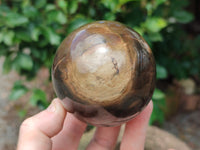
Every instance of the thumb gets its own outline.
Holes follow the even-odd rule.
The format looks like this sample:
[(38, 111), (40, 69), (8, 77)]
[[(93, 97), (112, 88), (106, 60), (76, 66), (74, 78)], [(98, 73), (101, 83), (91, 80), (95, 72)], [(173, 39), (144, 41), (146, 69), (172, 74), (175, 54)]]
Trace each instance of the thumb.
[(17, 150), (41, 150), (39, 149), (51, 150), (52, 145), (51, 138), (52, 137), (56, 135), (62, 128), (66, 113), (66, 112), (59, 99), (54, 99), (56, 100), (53, 100), (49, 107), (45, 110), (36, 115), (25, 120), (22, 124), (20, 128), (19, 134), (18, 145)]

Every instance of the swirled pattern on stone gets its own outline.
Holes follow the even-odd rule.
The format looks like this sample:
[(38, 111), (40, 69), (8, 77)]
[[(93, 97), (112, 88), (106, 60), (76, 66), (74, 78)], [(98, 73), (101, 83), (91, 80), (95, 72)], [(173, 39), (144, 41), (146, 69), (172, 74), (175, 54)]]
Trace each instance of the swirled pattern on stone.
[(52, 79), (56, 94), (63, 102), (64, 107), (82, 121), (98, 126), (114, 126), (122, 124), (135, 116), (140, 112), (141, 112), (151, 99), (155, 85), (155, 63), (153, 55), (148, 45), (140, 35), (130, 28), (118, 22), (110, 21), (99, 21), (83, 26), (73, 32), (67, 37), (64, 40), (59, 47), (56, 54), (52, 68)]

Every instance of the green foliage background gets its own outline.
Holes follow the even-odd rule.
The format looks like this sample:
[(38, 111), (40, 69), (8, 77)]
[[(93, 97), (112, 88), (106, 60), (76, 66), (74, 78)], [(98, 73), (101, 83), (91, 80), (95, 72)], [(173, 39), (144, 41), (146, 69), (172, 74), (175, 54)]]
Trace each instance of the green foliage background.
[[(24, 75), (29, 79), (33, 78), (41, 67), (44, 66), (50, 69), (51, 67), (55, 52), (62, 40), (71, 32), (82, 25), (97, 20), (115, 20), (123, 23), (140, 33), (146, 40), (148, 42), (154, 53), (157, 65), (157, 79), (164, 79), (171, 75), (175, 78), (182, 78), (200, 74), (200, 60), (198, 57), (198, 49), (200, 46), (200, 36), (191, 38), (182, 28), (183, 24), (191, 22), (195, 17), (184, 8), (189, 5), (189, 0), (53, 0), (2, 0), (0, 6), (0, 56), (5, 56), (5, 60), (3, 66), (4, 73), (9, 73), (11, 69), (16, 70), (19, 74)], [(163, 107), (165, 107), (165, 94), (158, 89), (156, 89), (153, 96), (154, 106), (153, 114), (150, 122), (152, 123), (156, 121), (162, 123), (164, 119)], [(41, 89), (34, 89), (30, 102), (36, 106), (39, 102), (44, 107), (48, 106), (45, 94)], [(26, 93), (29, 89), (23, 85), (23, 83), (18, 81), (15, 84), (9, 98), (14, 100)]]

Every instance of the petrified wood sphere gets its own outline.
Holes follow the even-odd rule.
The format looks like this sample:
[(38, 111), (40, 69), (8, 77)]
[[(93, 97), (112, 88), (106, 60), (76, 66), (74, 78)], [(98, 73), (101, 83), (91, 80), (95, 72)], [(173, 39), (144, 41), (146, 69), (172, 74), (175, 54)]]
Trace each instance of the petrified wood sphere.
[(98, 21), (79, 28), (73, 32), (66, 38), (64, 40), (58, 49), (55, 57), (52, 69), (52, 77), (55, 90), (57, 95), (63, 102), (64, 107), (82, 121), (98, 126), (114, 126), (122, 124), (135, 116), (147, 105), (151, 98), (155, 84), (155, 62), (151, 51), (149, 47), (142, 37), (136, 32), (120, 23), (111, 21)]

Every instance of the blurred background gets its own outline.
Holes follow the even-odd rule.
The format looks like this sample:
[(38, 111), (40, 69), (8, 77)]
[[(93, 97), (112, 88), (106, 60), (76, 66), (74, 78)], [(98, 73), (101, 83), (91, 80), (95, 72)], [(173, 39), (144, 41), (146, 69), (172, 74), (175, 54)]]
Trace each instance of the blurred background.
[(164, 130), (173, 135), (185, 143), (193, 150), (200, 150), (200, 62), (200, 0), (0, 0), (0, 111), (0, 150), (7, 150), (15, 149), (17, 139), (19, 124), (26, 118), (46, 108), (52, 99), (56, 96), (53, 90), (50, 73), (52, 63), (56, 50), (63, 39), (71, 32), (82, 25), (98, 20), (115, 20), (123, 23), (132, 28), (143, 36), (150, 46), (155, 56), (157, 68), (157, 79), (156, 88), (153, 95), (154, 109), (149, 124), (158, 128)]

